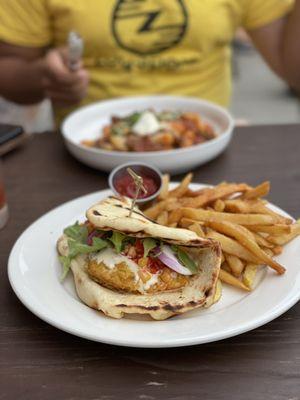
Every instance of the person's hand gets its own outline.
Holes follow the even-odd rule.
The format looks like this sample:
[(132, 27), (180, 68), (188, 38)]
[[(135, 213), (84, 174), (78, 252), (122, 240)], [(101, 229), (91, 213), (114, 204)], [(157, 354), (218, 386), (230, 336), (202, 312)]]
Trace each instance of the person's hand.
[(82, 66), (81, 61), (76, 66), (76, 70), (71, 72), (68, 66), (67, 50), (62, 48), (58, 49), (52, 49), (46, 54), (42, 61), (43, 76), (42, 80), (45, 96), (49, 98), (55, 105), (64, 106), (70, 106), (78, 103), (86, 96), (89, 79), (88, 73)]

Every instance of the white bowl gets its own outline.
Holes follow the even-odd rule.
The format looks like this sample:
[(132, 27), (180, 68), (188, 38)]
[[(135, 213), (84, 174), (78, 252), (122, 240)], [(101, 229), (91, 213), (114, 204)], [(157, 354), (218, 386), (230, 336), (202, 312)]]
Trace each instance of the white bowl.
[[(229, 113), (223, 108), (210, 102), (190, 97), (184, 97), (157, 95), (158, 96), (130, 97), (98, 102), (79, 109), (68, 116), (63, 122), (61, 130), (66, 146), (72, 155), (80, 161), (89, 166), (109, 172), (115, 167), (123, 163), (135, 161), (140, 161), (152, 164), (161, 170), (173, 174), (190, 170), (215, 158), (225, 149), (231, 140), (234, 123)], [(80, 143), (85, 139), (94, 139), (100, 136), (104, 125), (108, 124), (112, 115), (125, 116), (135, 111), (141, 111), (151, 108), (158, 112), (164, 110), (197, 112), (201, 118), (211, 124), (218, 136), (213, 140), (187, 148), (163, 151), (141, 152), (131, 152), (109, 151), (100, 149), (88, 148)]]

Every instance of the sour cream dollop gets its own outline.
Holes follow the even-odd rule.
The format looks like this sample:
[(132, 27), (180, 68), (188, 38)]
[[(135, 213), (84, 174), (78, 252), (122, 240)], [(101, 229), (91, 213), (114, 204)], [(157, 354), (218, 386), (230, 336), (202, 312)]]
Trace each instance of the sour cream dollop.
[(161, 125), (159, 121), (156, 117), (154, 113), (150, 111), (146, 111), (141, 114), (141, 115), (137, 121), (133, 126), (132, 129), (134, 133), (140, 136), (144, 136), (155, 133), (161, 129)]

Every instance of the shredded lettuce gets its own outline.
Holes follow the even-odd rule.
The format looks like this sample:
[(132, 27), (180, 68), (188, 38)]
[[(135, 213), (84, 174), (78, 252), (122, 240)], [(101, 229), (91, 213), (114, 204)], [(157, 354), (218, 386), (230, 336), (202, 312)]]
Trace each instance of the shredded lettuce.
[(88, 245), (71, 239), (68, 240), (69, 249), (69, 253), (70, 257), (74, 258), (75, 257), (79, 254), (87, 254), (93, 252), (99, 251), (106, 247), (108, 245), (106, 241), (100, 238), (94, 237), (92, 240), (92, 245)]
[(151, 238), (146, 238), (141, 242), (143, 242), (144, 252), (144, 257), (147, 257), (150, 251), (156, 247), (157, 247), (157, 244), (155, 240)]
[(63, 266), (63, 270), (61, 280), (64, 280), (68, 273), (70, 268), (71, 262), (77, 255), (82, 254), (86, 254), (102, 250), (103, 249), (108, 246), (108, 243), (100, 238), (94, 237), (91, 246), (84, 243), (79, 242), (73, 239), (69, 238), (68, 243), (69, 248), (69, 252), (68, 256), (59, 256), (59, 259)]
[(58, 257), (63, 267), (63, 269), (60, 280), (63, 281), (67, 275), (69, 271), (71, 262), (71, 257), (67, 256), (60, 256)]
[(127, 237), (123, 234), (119, 232), (113, 231), (112, 235), (109, 239), (112, 243), (113, 244), (115, 249), (117, 253), (120, 253), (122, 249), (123, 245), (123, 242), (126, 238)]
[(78, 221), (77, 220), (75, 224), (64, 229), (64, 234), (68, 236), (68, 237), (80, 242), (85, 243), (86, 243), (88, 235), (88, 231), (87, 226), (83, 225), (79, 225)]
[(181, 264), (187, 268), (193, 273), (197, 273), (198, 272), (198, 268), (196, 264), (192, 258), (183, 250), (178, 246), (172, 245), (171, 248), (175, 254)]
[(87, 226), (83, 225), (79, 225), (78, 221), (73, 225), (68, 227), (64, 230), (64, 234), (68, 237), (68, 243), (69, 251), (67, 256), (59, 256), (59, 259), (63, 267), (62, 275), (61, 276), (61, 280), (64, 280), (68, 273), (70, 268), (71, 262), (77, 255), (82, 254), (87, 254), (93, 252), (99, 251), (103, 249), (108, 246), (108, 243), (104, 240), (95, 236), (92, 240), (92, 245), (87, 245), (88, 231)]
[(68, 256), (60, 256), (59, 259), (63, 266), (63, 270), (61, 280), (64, 280), (68, 273), (70, 268), (71, 262), (77, 255), (82, 254), (86, 254), (99, 251), (107, 247), (108, 243), (100, 238), (94, 237), (92, 241), (92, 245), (90, 246), (70, 238), (68, 240), (69, 252)]

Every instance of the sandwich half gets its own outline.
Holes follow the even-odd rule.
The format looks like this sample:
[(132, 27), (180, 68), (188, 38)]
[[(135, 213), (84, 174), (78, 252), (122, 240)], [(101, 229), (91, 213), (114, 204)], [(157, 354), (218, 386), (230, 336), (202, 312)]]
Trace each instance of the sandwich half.
[(65, 229), (63, 235), (58, 239), (57, 247), (64, 270), (64, 276), (70, 268), (73, 274), (77, 293), (80, 299), (87, 305), (113, 318), (121, 318), (128, 314), (147, 314), (157, 321), (198, 308), (210, 306), (213, 302), (221, 260), (221, 249), (217, 241), (198, 237), (196, 233), (185, 229), (173, 228), (160, 225), (150, 220), (135, 206), (130, 216), (131, 199), (110, 197), (91, 207), (86, 213), (87, 221), (81, 224), (77, 223)]

